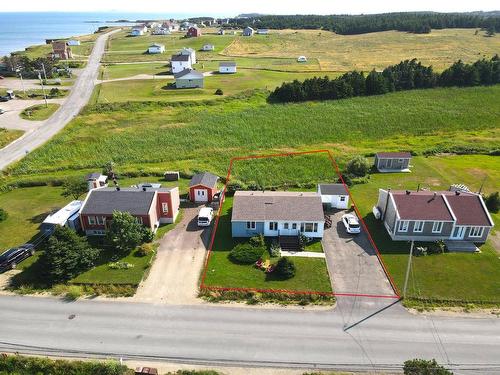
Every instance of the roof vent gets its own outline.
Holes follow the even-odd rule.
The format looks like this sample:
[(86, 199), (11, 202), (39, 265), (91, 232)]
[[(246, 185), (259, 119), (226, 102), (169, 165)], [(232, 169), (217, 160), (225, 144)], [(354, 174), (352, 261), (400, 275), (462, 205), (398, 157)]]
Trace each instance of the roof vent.
[(147, 188), (144, 186), (143, 188), (142, 186), (142, 191), (146, 192)]
[(410, 190), (406, 190), (406, 195), (410, 195), (411, 191)]
[(458, 196), (459, 196), (461, 192), (457, 190), (456, 192), (455, 190), (455, 195)]
[(120, 191), (120, 187), (118, 186), (116, 186), (116, 191)]

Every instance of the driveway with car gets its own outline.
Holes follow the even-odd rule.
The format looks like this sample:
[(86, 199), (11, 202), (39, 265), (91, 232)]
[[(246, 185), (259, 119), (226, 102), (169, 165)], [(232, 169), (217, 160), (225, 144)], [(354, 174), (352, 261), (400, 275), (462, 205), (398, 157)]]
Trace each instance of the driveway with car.
[(384, 272), (380, 263), (377, 257), (376, 252), (368, 238), (367, 234), (363, 227), (360, 234), (349, 234), (341, 220), (342, 217), (346, 212), (342, 210), (331, 213), (332, 227), (325, 230), (324, 236), (322, 242), (332, 282), (333, 290), (337, 293), (372, 294), (373, 295), (394, 295), (394, 292), (388, 279)]
[(197, 217), (200, 207), (183, 208), (183, 219), (160, 240), (158, 251), (148, 276), (140, 285), (134, 299), (139, 302), (178, 304), (193, 304), (201, 302), (197, 298), (199, 277), (205, 260), (211, 227), (198, 228)]

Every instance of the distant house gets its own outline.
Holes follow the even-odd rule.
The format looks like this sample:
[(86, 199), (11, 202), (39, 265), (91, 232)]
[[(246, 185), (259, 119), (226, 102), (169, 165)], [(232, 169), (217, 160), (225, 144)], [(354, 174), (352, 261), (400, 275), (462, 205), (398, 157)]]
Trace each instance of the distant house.
[(251, 191), (238, 191), (234, 194), (231, 221), (232, 237), (250, 237), (260, 234), (273, 237), (305, 235), (312, 238), (323, 238), (325, 218), (321, 198), (318, 194), (311, 192), (252, 191)]
[(191, 60), (189, 55), (173, 55), (171, 58), (171, 67), (172, 73), (176, 74), (181, 72), (187, 69), (192, 69), (192, 65)]
[(191, 63), (191, 64), (195, 64), (197, 63), (196, 56), (196, 52), (194, 49), (190, 48), (184, 48), (178, 53), (181, 55), (187, 55), (190, 57)]
[(306, 56), (300, 56), (297, 58), (297, 62), (307, 62), (307, 60)]
[(157, 27), (152, 30), (152, 35), (167, 35), (171, 34), (171, 32), (168, 28), (160, 27), (162, 26), (158, 27)]
[(374, 164), (379, 172), (409, 172), (409, 165), (411, 158), (411, 153), (407, 152), (380, 152), (375, 155)]
[(41, 232), (46, 233), (52, 233), (57, 226), (68, 227), (76, 231), (79, 231), (81, 227), (80, 224), (79, 213), (82, 205), (82, 201), (76, 200), (71, 202), (67, 205), (58, 211), (54, 213), (47, 216), (42, 223), (40, 227)]
[(53, 52), (52, 50), (51, 56), (53, 59), (57, 59), (66, 60), (73, 58), (72, 52), (71, 49), (65, 41), (54, 41), (52, 42), (52, 46)]
[(201, 30), (201, 29), (196, 26), (192, 26), (187, 29), (186, 37), (199, 37), (202, 35)]
[(182, 71), (174, 74), (176, 88), (204, 88), (204, 78), (203, 74), (192, 69), (186, 69)]
[(269, 34), (269, 29), (265, 28), (261, 29), (257, 29), (257, 34), (261, 35), (265, 35)]
[(236, 73), (237, 71), (237, 66), (236, 62), (232, 61), (223, 61), (219, 63), (219, 73), (224, 74)]
[(331, 208), (340, 209), (344, 209), (348, 208), (349, 200), (349, 195), (343, 183), (336, 183), (334, 184), (318, 184), (318, 193), (321, 197), (322, 203), (327, 205)]
[(445, 240), (452, 244), (456, 242), (462, 242), (481, 243), (485, 242), (494, 224), (490, 215), (480, 194), (456, 191), (395, 191), (380, 189), (376, 207), (387, 231), (392, 239), (396, 241), (428, 241)]
[(68, 47), (69, 46), (80, 46), (81, 44), (82, 43), (78, 40), (73, 39), (69, 40), (67, 42)]
[(254, 34), (254, 29), (250, 27), (245, 27), (243, 30), (243, 31), (242, 35), (245, 36), (253, 36)]
[(222, 28), (218, 30), (218, 35), (225, 35), (225, 30)]
[(98, 172), (94, 172), (89, 174), (85, 176), (85, 180), (88, 184), (88, 190), (94, 189), (96, 188), (107, 187), (108, 185), (107, 180), (108, 182), (108, 177)]
[(163, 44), (153, 43), (148, 49), (148, 53), (151, 54), (161, 54), (165, 52), (165, 47)]
[(193, 202), (197, 203), (212, 202), (214, 197), (215, 193), (217, 193), (217, 184), (218, 178), (217, 176), (207, 172), (196, 174), (192, 177), (189, 186), (189, 199)]
[(205, 44), (204, 46), (203, 44), (202, 51), (213, 51), (215, 50), (215, 46), (212, 44)]
[(133, 36), (140, 36), (144, 35), (145, 32), (143, 27), (136, 27), (132, 28), (130, 35)]
[(123, 212), (127, 212), (136, 218), (138, 222), (154, 231), (163, 223), (171, 223), (175, 221), (179, 211), (179, 189), (175, 187), (173, 188), (161, 188), (157, 189), (149, 188), (104, 188), (91, 190), (88, 194), (82, 206), (80, 213), (80, 218), (82, 229), (88, 236), (95, 235), (104, 235), (115, 211)]
[(169, 20), (162, 23), (161, 27), (170, 31), (171, 32), (178, 31), (179, 29), (179, 25), (178, 23), (171, 20)]

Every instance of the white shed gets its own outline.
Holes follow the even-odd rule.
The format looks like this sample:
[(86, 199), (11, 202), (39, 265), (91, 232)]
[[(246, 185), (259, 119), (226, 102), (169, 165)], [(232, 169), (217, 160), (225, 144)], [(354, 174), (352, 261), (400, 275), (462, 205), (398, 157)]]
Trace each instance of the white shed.
[(215, 46), (212, 44), (205, 44), (202, 48), (203, 51), (213, 51), (215, 50)]
[(236, 73), (237, 69), (237, 67), (236, 62), (232, 61), (224, 61), (219, 63), (219, 73), (221, 74), (225, 74)]
[(298, 62), (307, 62), (307, 60), (306, 56), (299, 56), (297, 59)]
[(345, 187), (342, 183), (338, 183), (334, 184), (318, 184), (318, 192), (321, 196), (322, 203), (328, 205), (332, 208), (340, 209), (344, 209), (348, 208), (349, 202), (349, 195)]
[(77, 46), (81, 45), (81, 42), (79, 40), (71, 39), (72, 40), (68, 40), (67, 43), (68, 46)]
[(163, 44), (153, 43), (148, 49), (148, 53), (151, 54), (161, 54), (165, 52), (165, 47)]

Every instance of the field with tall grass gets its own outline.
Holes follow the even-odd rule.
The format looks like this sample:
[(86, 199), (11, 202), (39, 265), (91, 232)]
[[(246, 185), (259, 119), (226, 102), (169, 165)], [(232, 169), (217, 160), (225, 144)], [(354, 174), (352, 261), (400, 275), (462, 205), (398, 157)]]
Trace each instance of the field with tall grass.
[(14, 130), (2, 128), (0, 128), (0, 148), (1, 148), (5, 146), (21, 136), (24, 132), (19, 130)]

